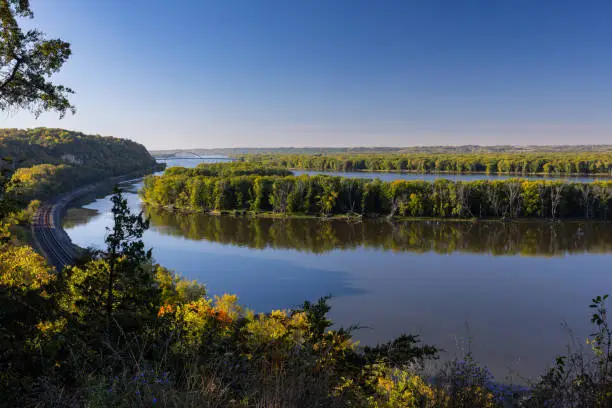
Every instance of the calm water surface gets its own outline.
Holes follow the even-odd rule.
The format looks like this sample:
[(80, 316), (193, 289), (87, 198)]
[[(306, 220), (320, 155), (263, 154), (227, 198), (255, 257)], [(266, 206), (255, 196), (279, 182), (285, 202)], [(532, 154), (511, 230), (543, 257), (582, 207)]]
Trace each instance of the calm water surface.
[[(469, 337), (476, 359), (486, 364), (501, 378), (511, 369), (525, 376), (537, 376), (551, 363), (556, 354), (564, 351), (570, 337), (562, 324), (566, 322), (581, 339), (590, 332), (588, 303), (594, 295), (612, 292), (612, 224), (576, 222), (555, 223), (539, 222), (411, 222), (393, 223), (374, 221), (352, 224), (338, 221), (253, 219), (246, 217), (220, 217), (204, 215), (181, 215), (145, 209), (152, 220), (144, 239), (147, 246), (153, 247), (156, 260), (190, 278), (205, 283), (212, 294), (237, 293), (243, 304), (261, 311), (295, 306), (307, 299), (312, 300), (327, 294), (333, 294), (331, 318), (340, 325), (358, 324), (365, 327), (355, 334), (362, 343), (386, 341), (404, 332), (420, 334), (424, 340), (445, 349), (447, 357), (459, 353)], [(64, 221), (68, 233), (77, 245), (103, 247), (104, 229), (111, 221), (109, 197), (87, 199), (69, 211)], [(140, 182), (124, 184), (130, 206), (136, 210), (143, 209), (136, 193)], [(412, 177), (417, 175), (383, 174), (390, 177)], [(191, 160), (184, 163), (196, 165), (197, 161)]]

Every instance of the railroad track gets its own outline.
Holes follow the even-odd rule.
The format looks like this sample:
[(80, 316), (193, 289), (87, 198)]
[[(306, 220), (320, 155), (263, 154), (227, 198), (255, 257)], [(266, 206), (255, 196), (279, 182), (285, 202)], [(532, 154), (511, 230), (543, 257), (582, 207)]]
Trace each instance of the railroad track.
[(57, 271), (61, 271), (65, 266), (71, 265), (78, 256), (79, 250), (72, 242), (62, 227), (61, 222), (61, 216), (67, 204), (72, 198), (72, 194), (68, 194), (54, 200), (42, 204), (36, 213), (32, 225), (32, 231), (34, 238), (39, 250), (56, 269)]
[(69, 203), (77, 198), (97, 190), (105, 186), (109, 187), (127, 178), (127, 176), (120, 176), (82, 187), (71, 192), (59, 196), (42, 204), (34, 215), (32, 225), (32, 234), (38, 250), (57, 271), (61, 271), (65, 267), (73, 264), (83, 250), (74, 244), (62, 226), (61, 220), (64, 212)]

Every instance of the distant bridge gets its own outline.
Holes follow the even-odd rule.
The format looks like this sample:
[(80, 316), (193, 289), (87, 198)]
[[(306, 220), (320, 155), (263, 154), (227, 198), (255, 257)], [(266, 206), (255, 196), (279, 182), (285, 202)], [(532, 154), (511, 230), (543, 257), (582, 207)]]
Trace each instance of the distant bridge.
[(192, 152), (185, 152), (181, 151), (180, 153), (176, 153), (164, 155), (158, 155), (154, 156), (156, 159), (161, 161), (166, 160), (174, 160), (178, 159), (183, 160), (235, 160), (226, 156), (201, 156), (196, 153)]

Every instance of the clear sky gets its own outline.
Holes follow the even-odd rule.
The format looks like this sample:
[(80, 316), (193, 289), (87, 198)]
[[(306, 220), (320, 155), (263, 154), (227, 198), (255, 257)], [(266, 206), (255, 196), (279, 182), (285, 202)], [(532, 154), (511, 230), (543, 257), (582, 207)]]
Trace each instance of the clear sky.
[(73, 55), (56, 79), (75, 90), (76, 115), (60, 120), (51, 113), (35, 119), (28, 113), (0, 114), (0, 127), (59, 127), (134, 139), (152, 149), (254, 146), (400, 146), (446, 144), (567, 144), (612, 143), (612, 1), (566, 0), (428, 0), (372, 1), (350, 0), (31, 0), (36, 24), (51, 37), (59, 37), (72, 43)]

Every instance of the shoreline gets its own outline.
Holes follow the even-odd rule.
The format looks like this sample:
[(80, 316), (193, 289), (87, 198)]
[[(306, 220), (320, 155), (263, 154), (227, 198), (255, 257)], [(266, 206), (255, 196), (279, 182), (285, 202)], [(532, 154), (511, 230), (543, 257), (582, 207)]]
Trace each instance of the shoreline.
[(142, 204), (149, 207), (169, 212), (188, 215), (191, 214), (203, 214), (217, 216), (244, 217), (272, 219), (310, 219), (324, 221), (362, 222), (366, 220), (371, 221), (380, 221), (401, 222), (406, 221), (472, 223), (507, 223), (534, 222), (551, 223), (549, 224), (570, 222), (577, 223), (599, 223), (612, 224), (612, 220), (585, 219), (583, 218), (560, 218), (555, 219), (538, 217), (519, 217), (515, 218), (487, 217), (480, 218), (476, 217), (469, 218), (447, 217), (449, 218), (430, 217), (387, 216), (389, 215), (376, 216), (341, 214), (333, 214), (328, 216), (312, 214), (292, 213), (283, 214), (266, 211), (262, 212), (258, 212), (250, 210), (211, 210), (207, 211), (176, 207), (172, 206), (162, 206), (147, 202), (140, 198)]

